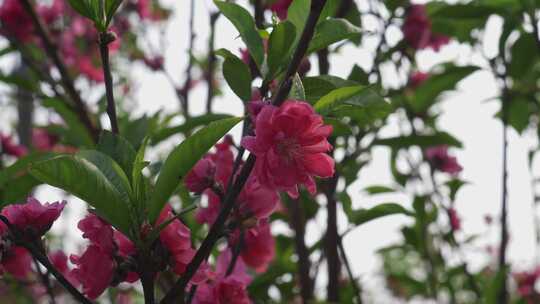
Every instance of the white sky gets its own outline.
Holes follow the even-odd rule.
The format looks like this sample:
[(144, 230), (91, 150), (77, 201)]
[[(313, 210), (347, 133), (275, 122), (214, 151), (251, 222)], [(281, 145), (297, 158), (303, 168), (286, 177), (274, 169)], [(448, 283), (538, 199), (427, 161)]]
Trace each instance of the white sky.
[[(489, 234), (483, 220), (485, 214), (498, 215), (500, 207), (501, 177), (501, 123), (493, 118), (499, 107), (498, 102), (484, 101), (498, 94), (494, 79), (486, 72), (478, 72), (460, 83), (457, 90), (446, 95), (441, 105), (443, 113), (438, 125), (464, 142), (464, 150), (453, 150), (463, 168), (462, 177), (472, 183), (462, 188), (457, 197), (456, 207), (463, 220), (462, 237), (484, 233), (485, 237), (474, 247), (466, 248), (468, 260), (475, 266), (485, 265), (486, 255), (481, 252), (487, 243), (495, 246), (498, 239), (498, 229)], [(519, 135), (511, 129), (509, 139), (509, 221), (511, 236), (509, 247), (510, 260), (520, 269), (532, 265), (535, 250), (532, 220), (532, 206), (530, 177), (527, 166), (527, 150), (535, 144), (534, 134)], [(381, 270), (375, 251), (400, 239), (399, 229), (408, 220), (400, 216), (393, 216), (368, 223), (349, 234), (345, 241), (345, 246), (355, 274), (363, 276), (361, 282), (368, 293), (379, 289), (380, 282), (371, 276)], [(178, 104), (174, 93), (164, 75), (152, 73), (138, 64), (130, 67), (130, 72), (138, 84), (136, 97), (139, 105), (134, 114), (161, 110), (176, 111)], [(161, 2), (169, 6), (174, 5), (175, 11), (173, 18), (167, 29), (166, 68), (179, 84), (183, 79), (183, 72), (187, 63), (187, 31), (190, 0), (177, 1), (168, 0)], [(356, 207), (370, 207), (376, 203), (390, 200), (410, 206), (410, 198), (403, 195), (374, 197), (367, 197), (359, 191), (367, 185), (382, 184), (389, 185), (392, 179), (388, 167), (388, 151), (382, 148), (376, 148), (372, 163), (361, 171), (359, 181), (348, 190)], [(462, 64), (482, 62), (478, 53), (453, 41), (438, 54), (428, 51), (419, 52), (417, 60), (422, 70), (427, 71), (438, 63), (453, 60)], [(339, 54), (331, 56), (331, 74), (346, 77), (355, 62), (364, 67), (370, 67), (371, 56), (369, 52), (377, 41), (370, 41), (365, 49), (360, 50), (353, 47), (342, 48)], [(216, 9), (210, 0), (197, 0), (195, 25), (197, 37), (194, 53), (200, 56), (205, 54), (208, 34), (208, 11)], [(226, 48), (235, 52), (243, 46), (233, 26), (222, 16), (217, 23), (216, 48)], [(54, 228), (80, 239), (75, 227), (85, 205), (70, 197), (71, 206), (68, 211), (73, 216), (66, 216)], [(214, 111), (238, 114), (242, 112), (241, 101), (224, 85), (225, 95), (215, 100)], [(191, 92), (192, 114), (202, 113), (206, 96), (206, 88), (201, 84)], [(493, 17), (486, 37), (489, 42), (486, 52), (491, 55), (496, 44), (500, 21)], [(308, 227), (308, 240), (314, 241), (322, 234), (326, 215), (322, 211), (317, 218), (318, 225), (314, 223)], [(60, 199), (58, 191), (44, 189), (38, 192), (37, 199), (53, 201)], [(14, 112), (0, 111), (0, 131), (8, 131), (8, 121), (13, 118)], [(397, 126), (391, 125), (384, 130), (384, 134), (389, 136), (396, 134)], [(10, 66), (9, 59), (1, 59), (0, 66), (2, 70)], [(397, 77), (390, 71), (385, 71), (385, 78), (395, 81)], [(400, 39), (399, 31), (393, 31), (388, 39)], [(170, 146), (162, 148), (160, 154), (168, 151)], [(312, 61), (312, 72), (316, 70), (316, 62)], [(342, 220), (340, 231), (346, 230)], [(537, 162), (534, 170), (538, 171), (539, 167)], [(2, 96), (0, 106), (5, 103)], [(237, 2), (245, 4), (245, 0)]]

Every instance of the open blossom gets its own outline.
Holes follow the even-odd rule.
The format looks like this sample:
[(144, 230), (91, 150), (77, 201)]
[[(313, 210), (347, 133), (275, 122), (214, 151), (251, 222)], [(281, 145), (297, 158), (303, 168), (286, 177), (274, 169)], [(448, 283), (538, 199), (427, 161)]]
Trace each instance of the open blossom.
[[(191, 232), (179, 219), (175, 219), (162, 230), (159, 237), (162, 244), (168, 251), (170, 258), (169, 263), (172, 267), (172, 271), (178, 275), (182, 275), (185, 271), (186, 267), (195, 255), (195, 251), (192, 247), (191, 240)], [(192, 283), (198, 284), (204, 282), (207, 278), (207, 265), (203, 264), (199, 268), (197, 272), (191, 280)], [(170, 205), (166, 205), (162, 211), (157, 221), (157, 225), (158, 225), (174, 217), (174, 214)]]
[(251, 303), (246, 287), (251, 282), (251, 278), (246, 273), (246, 268), (242, 258), (239, 257), (232, 272), (227, 277), (226, 273), (233, 255), (228, 249), (226, 251), (222, 252), (218, 258), (214, 278), (205, 283), (199, 285), (193, 303), (196, 304), (247, 304)]
[(66, 203), (65, 201), (59, 202), (41, 204), (36, 198), (28, 197), (26, 204), (16, 204), (10, 205), (4, 208), (1, 213), (9, 220), (11, 224), (18, 228), (22, 231), (31, 233), (30, 237), (40, 237), (48, 231), (54, 222), (60, 215)]
[(427, 159), (435, 169), (444, 172), (455, 175), (461, 172), (462, 168), (457, 161), (456, 157), (450, 156), (448, 153), (448, 148), (445, 144), (440, 146), (434, 147), (426, 149), (425, 154)]
[(287, 100), (279, 108), (272, 105), (265, 105), (256, 118), (255, 125), (255, 136), (243, 137), (242, 146), (257, 156), (254, 171), (260, 183), (272, 189), (287, 191), (291, 197), (298, 197), (298, 185), (304, 184), (313, 195), (316, 191), (315, 176), (326, 178), (334, 175), (334, 161), (327, 153), (332, 147), (327, 140), (332, 131), (332, 127), (324, 124), (321, 116), (315, 113), (311, 105), (303, 101)]
[(276, 13), (279, 18), (283, 20), (288, 18), (287, 17), (287, 11), (293, 0), (277, 0), (270, 6), (270, 10)]
[(199, 161), (195, 165), (185, 178), (184, 182), (188, 190), (196, 193), (200, 193), (212, 186), (214, 180), (214, 176), (216, 171), (216, 167), (213, 161), (209, 157), (205, 157)]
[(260, 223), (256, 227), (249, 229), (245, 232), (244, 241), (241, 251), (242, 260), (250, 267), (254, 269), (258, 272), (265, 272), (269, 264), (275, 258), (275, 240), (271, 233), (269, 221), (265, 220)]
[(81, 283), (84, 292), (89, 298), (94, 299), (103, 293), (105, 289), (115, 282), (125, 281), (131, 283), (138, 280), (138, 275), (133, 272), (124, 273), (118, 269), (118, 262), (127, 256), (135, 253), (135, 248), (132, 242), (118, 231), (114, 230), (110, 225), (94, 214), (89, 214), (84, 219), (79, 222), (78, 227), (83, 233), (83, 237), (90, 241), (89, 245), (81, 256), (71, 255), (69, 260), (76, 266), (71, 272), (74, 278)]
[(409, 45), (416, 49), (432, 48), (433, 50), (438, 51), (441, 47), (449, 42), (449, 38), (443, 35), (437, 34), (432, 32), (432, 25), (427, 13), (424, 5), (411, 5), (407, 11), (407, 14), (402, 29), (405, 39)]

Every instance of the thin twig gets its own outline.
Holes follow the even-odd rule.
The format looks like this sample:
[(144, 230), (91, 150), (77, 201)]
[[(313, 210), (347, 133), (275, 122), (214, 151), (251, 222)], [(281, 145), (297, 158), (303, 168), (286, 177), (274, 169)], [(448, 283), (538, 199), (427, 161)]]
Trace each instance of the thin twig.
[(361, 293), (361, 289), (356, 279), (353, 274), (351, 266), (345, 251), (341, 237), (339, 237), (338, 240), (338, 244), (340, 253), (346, 269), (354, 291), (356, 299), (357, 299), (357, 304), (361, 304), (362, 302)]
[(194, 57), (193, 53), (195, 34), (194, 29), (195, 5), (195, 1), (191, 0), (190, 5), (189, 29), (188, 60), (188, 64), (185, 71), (186, 79), (183, 87), (181, 92), (182, 97), (180, 101), (181, 103), (182, 111), (185, 117), (189, 119), (189, 95), (191, 86), (192, 78), (192, 69), (194, 62)]
[(95, 142), (97, 142), (99, 132), (91, 120), (87, 108), (76, 89), (72, 78), (71, 78), (65, 65), (58, 53), (57, 48), (54, 44), (46, 27), (29, 0), (21, 0), (20, 2), (25, 10), (30, 16), (39, 36), (41, 39), (46, 53), (51, 59), (58, 70), (61, 77), (62, 84), (67, 93), (73, 101), (77, 110), (77, 114), (82, 122), (88, 130)]
[(55, 304), (56, 302), (55, 298), (50, 282), (48, 275), (41, 270), (38, 260), (34, 257), (33, 258), (36, 267), (36, 269), (41, 280), (43, 285), (45, 286), (48, 295), (49, 295), (51, 304)]
[(115, 134), (119, 133), (115, 102), (114, 98), (113, 87), (113, 83), (110, 64), (109, 57), (109, 50), (108, 46), (115, 38), (111, 33), (107, 32), (102, 32), (99, 36), (99, 45), (103, 71), (105, 82), (106, 90), (107, 110), (106, 110), (110, 120), (112, 132)]
[(206, 113), (211, 113), (212, 109), (212, 103), (214, 95), (214, 73), (216, 61), (216, 57), (214, 53), (215, 45), (215, 26), (218, 19), (221, 14), (219, 12), (215, 12), (210, 14), (210, 35), (208, 41), (208, 57), (207, 70), (205, 74), (207, 85)]

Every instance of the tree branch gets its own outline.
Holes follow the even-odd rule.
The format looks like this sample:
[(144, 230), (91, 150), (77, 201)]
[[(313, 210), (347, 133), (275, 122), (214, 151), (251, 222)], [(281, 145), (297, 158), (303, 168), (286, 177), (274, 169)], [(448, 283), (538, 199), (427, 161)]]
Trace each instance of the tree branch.
[(86, 106), (82, 100), (74, 85), (74, 83), (68, 72), (66, 66), (58, 54), (56, 46), (55, 46), (45, 25), (36, 12), (31, 3), (30, 0), (20, 0), (21, 5), (30, 16), (39, 36), (41, 39), (46, 53), (52, 60), (59, 72), (62, 84), (66, 92), (74, 102), (78, 117), (88, 130), (95, 142), (97, 142), (99, 132), (91, 120)]
[(192, 79), (192, 69), (194, 61), (193, 58), (193, 53), (195, 34), (194, 30), (195, 2), (194, 0), (191, 0), (190, 4), (189, 35), (189, 39), (188, 64), (185, 72), (186, 78), (184, 85), (181, 92), (181, 101), (180, 99), (182, 111), (185, 117), (189, 119), (189, 95)]
[(113, 34), (109, 32), (103, 32), (99, 34), (99, 45), (104, 77), (105, 81), (106, 90), (107, 108), (107, 113), (109, 117), (112, 131), (115, 135), (119, 133), (117, 117), (113, 89), (113, 83), (109, 59), (109, 51), (108, 46), (115, 38)]
[(212, 109), (212, 103), (214, 95), (214, 73), (216, 61), (216, 57), (214, 53), (215, 45), (214, 47), (215, 33), (215, 26), (218, 19), (221, 14), (219, 12), (215, 12), (210, 14), (210, 34), (208, 42), (208, 61), (207, 70), (205, 76), (207, 83), (207, 88), (206, 111), (207, 113), (211, 113)]
[(295, 249), (298, 256), (298, 272), (300, 280), (300, 290), (302, 301), (305, 304), (310, 302), (313, 298), (313, 281), (310, 275), (311, 262), (309, 256), (309, 252), (305, 242), (305, 217), (303, 207), (299, 200), (292, 201), (288, 200), (289, 202), (290, 220), (289, 224), (294, 231), (294, 235)]
[(341, 237), (339, 237), (338, 240), (339, 250), (346, 269), (354, 291), (355, 295), (357, 299), (357, 304), (361, 304), (362, 302), (361, 293), (361, 289), (358, 283), (353, 274), (351, 266), (346, 254)]

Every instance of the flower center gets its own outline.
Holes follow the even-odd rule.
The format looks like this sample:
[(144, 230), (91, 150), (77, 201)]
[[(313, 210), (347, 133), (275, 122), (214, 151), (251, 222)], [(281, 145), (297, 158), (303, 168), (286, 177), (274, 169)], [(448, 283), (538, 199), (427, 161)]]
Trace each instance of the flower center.
[(296, 157), (300, 155), (300, 146), (296, 140), (297, 139), (291, 138), (284, 138), (277, 143), (277, 151), (280, 156), (287, 160), (287, 162), (291, 161)]

